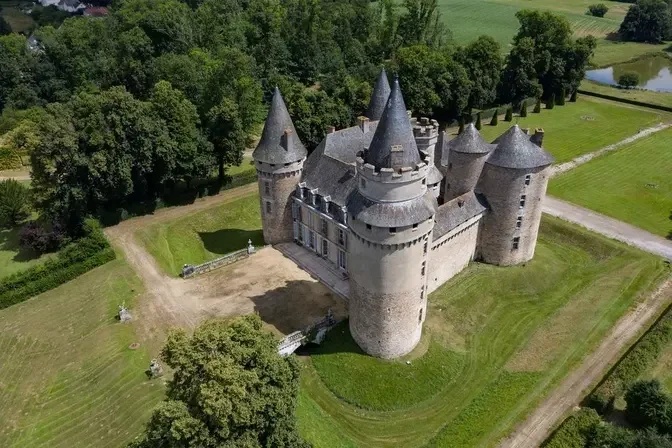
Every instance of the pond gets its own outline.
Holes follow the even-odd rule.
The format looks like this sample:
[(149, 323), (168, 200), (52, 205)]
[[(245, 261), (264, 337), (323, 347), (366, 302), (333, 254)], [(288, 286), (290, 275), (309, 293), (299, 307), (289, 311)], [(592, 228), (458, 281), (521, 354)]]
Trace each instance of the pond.
[(607, 68), (587, 71), (586, 75), (586, 79), (604, 84), (617, 85), (619, 77), (624, 73), (629, 72), (635, 72), (640, 76), (638, 88), (660, 92), (672, 92), (672, 60), (661, 56), (655, 56), (628, 63), (618, 64)]

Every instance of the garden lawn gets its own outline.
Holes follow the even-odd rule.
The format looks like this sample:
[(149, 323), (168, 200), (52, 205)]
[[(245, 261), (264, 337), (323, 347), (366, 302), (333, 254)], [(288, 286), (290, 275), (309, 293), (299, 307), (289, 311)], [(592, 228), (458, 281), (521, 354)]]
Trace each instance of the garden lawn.
[(142, 346), (132, 351), (128, 346), (137, 341), (135, 323), (121, 324), (116, 319), (117, 306), (124, 303), (133, 311), (136, 297), (142, 292), (142, 284), (124, 260), (117, 259), (62, 286), (22, 303), (0, 311), (0, 442), (1, 447), (123, 447), (140, 433), (154, 406), (165, 397), (162, 381), (149, 381), (144, 372), (148, 368), (150, 357)]
[(583, 154), (595, 151), (606, 146), (620, 141), (637, 133), (640, 129), (655, 125), (672, 117), (670, 114), (627, 106), (611, 101), (584, 96), (580, 96), (576, 103), (566, 102), (566, 106), (557, 106), (549, 111), (542, 106), (541, 113), (533, 113), (533, 106), (528, 108), (528, 116), (524, 118), (514, 116), (513, 122), (507, 122), (500, 117), (498, 126), (489, 126), (489, 120), (484, 119), (481, 133), (486, 140), (492, 141), (517, 122), (523, 128), (530, 128), (531, 133), (537, 128), (545, 129), (544, 147), (556, 157), (556, 163), (568, 161)]
[(248, 239), (258, 246), (263, 244), (258, 195), (254, 194), (164, 223), (155, 224), (137, 232), (136, 236), (158, 263), (164, 271), (170, 275), (177, 276), (181, 273), (184, 264), (199, 264), (247, 247)]
[(658, 285), (668, 269), (660, 259), (550, 217), (544, 217), (535, 259), (523, 266), (505, 268), (475, 263), (431, 295), (423, 339), (416, 350), (402, 360), (390, 361), (374, 359), (364, 355), (353, 344), (345, 326), (330, 332), (325, 343), (302, 361), (302, 391), (298, 409), (299, 423), (303, 435), (317, 447), (460, 447), (493, 446), (513, 429), (600, 341), (619, 318)]
[(580, 88), (587, 91), (605, 95), (651, 104), (668, 107), (672, 107), (672, 93), (658, 92), (640, 89), (621, 89), (616, 87), (598, 83), (588, 80), (584, 80), (581, 84)]
[(42, 261), (50, 255), (45, 255), (40, 257), (30, 251), (21, 250), (19, 246), (19, 237), (20, 227), (16, 227), (12, 229), (0, 228), (0, 278), (22, 270)]
[(633, 143), (616, 151), (604, 155), (551, 180), (549, 187), (549, 194), (637, 226), (657, 235), (666, 236), (672, 232), (672, 139), (672, 129), (668, 129)]

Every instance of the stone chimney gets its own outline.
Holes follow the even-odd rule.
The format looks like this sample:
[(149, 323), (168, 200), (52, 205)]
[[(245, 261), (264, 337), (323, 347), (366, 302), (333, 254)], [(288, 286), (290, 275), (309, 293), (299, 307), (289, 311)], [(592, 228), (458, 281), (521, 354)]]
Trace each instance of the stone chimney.
[(335, 132), (335, 126), (328, 126), (327, 129), (327, 134), (331, 134)]
[(285, 129), (283, 136), (282, 134), (281, 144), (284, 149), (288, 151), (292, 148), (294, 136), (293, 135), (293, 131), (290, 129)]
[(542, 147), (543, 143), (544, 135), (545, 134), (544, 129), (540, 128), (537, 128), (534, 135), (530, 138), (531, 142), (535, 144), (540, 147)]
[(360, 116), (359, 118), (358, 116), (358, 123), (360, 128), (364, 134), (368, 133), (369, 131), (369, 118), (368, 118), (364, 116)]

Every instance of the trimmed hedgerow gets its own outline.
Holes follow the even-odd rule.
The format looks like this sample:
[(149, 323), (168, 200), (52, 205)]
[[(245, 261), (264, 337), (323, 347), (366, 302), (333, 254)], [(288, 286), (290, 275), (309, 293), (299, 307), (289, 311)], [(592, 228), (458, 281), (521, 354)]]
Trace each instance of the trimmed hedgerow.
[(588, 405), (603, 414), (612, 411), (615, 399), (624, 394), (627, 389), (658, 359), (664, 349), (672, 340), (672, 313), (669, 309), (665, 314), (633, 347), (619, 362), (602, 382), (588, 397), (587, 401)]
[(85, 224), (85, 236), (67, 246), (59, 252), (56, 258), (48, 260), (44, 263), (24, 270), (0, 280), (0, 309), (6, 308), (61, 285), (98, 266), (105, 264), (115, 258), (115, 252), (109, 245), (98, 223), (92, 220), (88, 220)]
[(601, 423), (601, 418), (595, 410), (590, 408), (582, 408), (581, 410), (567, 418), (549, 439), (543, 445), (544, 448), (584, 448), (587, 442), (587, 437), (594, 426)]

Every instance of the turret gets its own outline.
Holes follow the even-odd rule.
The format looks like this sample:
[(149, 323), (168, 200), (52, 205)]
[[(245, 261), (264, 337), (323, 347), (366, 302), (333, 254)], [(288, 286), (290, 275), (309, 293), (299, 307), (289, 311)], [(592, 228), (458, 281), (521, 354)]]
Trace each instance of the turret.
[(276, 87), (267, 119), (259, 142), (253, 153), (253, 157), (257, 171), (261, 210), (263, 233), (264, 239), (267, 244), (276, 244), (293, 240), (293, 233), (291, 207), (291, 196), (299, 181), (307, 154), (307, 150), (299, 139), (283, 99), (278, 88)]
[[(487, 263), (502, 265), (511, 265), (529, 261), (534, 255), (543, 205), (553, 157), (539, 146), (531, 141), (530, 137), (516, 125), (511, 128), (496, 140), (496, 147), (485, 163), (476, 191), (485, 196), (489, 209), (483, 220), (479, 244), (480, 258)], [(540, 141), (541, 132), (536, 141)]]
[(368, 107), (365, 116), (371, 121), (378, 121), (381, 119), (391, 91), (386, 72), (383, 67), (376, 81)]
[(436, 148), (439, 137), (439, 125), (437, 121), (426, 117), (422, 117), (419, 122), (415, 118), (411, 118), (411, 122), (417, 147), (420, 152), (427, 152), (428, 156), (427, 163), (430, 168), (427, 178), (427, 185), (433, 196), (438, 199), (440, 195), (440, 184), (444, 177), (437, 166), (436, 155)]
[(470, 191), (474, 190), (482, 172), (484, 164), (494, 145), (487, 144), (483, 139), (473, 123), (469, 123), (457, 137), (450, 141), (446, 141), (444, 134), (441, 166), (445, 179), (443, 195), (443, 200), (447, 202)]
[(348, 242), (350, 283), (349, 302), (350, 328), (353, 338), (367, 354), (384, 358), (395, 358), (410, 352), (420, 339), (426, 314), (428, 256), (437, 204), (427, 186), (427, 176), (430, 170), (428, 152), (419, 152), (397, 79), (394, 80), (392, 90), (370, 146), (357, 154), (356, 165), (358, 188), (347, 200), (348, 224), (352, 235)]

